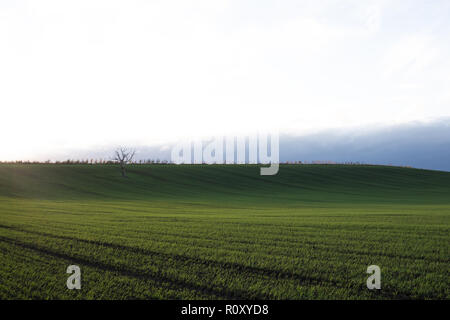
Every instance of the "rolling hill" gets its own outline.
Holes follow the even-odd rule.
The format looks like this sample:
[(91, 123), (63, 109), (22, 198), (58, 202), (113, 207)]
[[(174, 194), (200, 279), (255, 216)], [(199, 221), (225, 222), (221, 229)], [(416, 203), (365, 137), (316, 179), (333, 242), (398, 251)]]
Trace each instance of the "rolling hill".
[[(277, 176), (259, 176), (259, 166), (247, 165), (132, 165), (128, 171), (129, 178), (122, 178), (117, 167), (110, 165), (0, 165), (0, 298), (7, 299), (222, 299), (449, 299), (448, 273), (450, 233), (450, 173), (384, 166), (306, 165), (282, 165)], [(366, 288), (366, 267), (373, 264), (379, 265), (382, 272), (382, 290), (371, 291)], [(79, 265), (82, 271), (82, 290), (68, 290), (65, 285), (68, 276), (64, 270), (71, 264)]]
[(445, 172), (386, 166), (330, 165), (282, 165), (279, 174), (274, 176), (259, 176), (259, 166), (215, 165), (133, 165), (128, 170), (128, 180), (117, 174), (118, 168), (112, 165), (2, 165), (0, 169), (0, 196), (5, 197), (37, 199), (131, 199), (136, 200), (173, 199), (192, 199), (200, 201), (238, 201), (242, 199), (253, 202), (283, 200), (296, 203), (325, 202), (373, 202), (424, 203), (449, 202), (446, 196), (450, 194), (450, 172)]

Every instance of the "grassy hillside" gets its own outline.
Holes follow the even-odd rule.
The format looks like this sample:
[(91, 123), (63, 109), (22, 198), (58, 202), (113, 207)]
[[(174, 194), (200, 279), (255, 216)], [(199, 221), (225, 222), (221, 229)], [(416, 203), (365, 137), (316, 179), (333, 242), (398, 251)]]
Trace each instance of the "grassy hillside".
[(59, 200), (57, 199), (148, 200), (166, 199), (205, 201), (269, 201), (277, 200), (297, 203), (332, 202), (356, 202), (432, 203), (441, 202), (448, 203), (446, 195), (450, 194), (450, 173), (394, 167), (372, 166), (318, 165), (284, 165), (277, 176), (259, 176), (259, 166), (227, 166), (223, 165), (171, 166), (156, 165), (131, 166), (128, 171), (129, 179), (124, 179), (119, 175), (117, 166), (57, 165), (1, 165), (0, 170), (0, 196), (6, 197)]
[[(282, 165), (277, 176), (259, 176), (259, 166), (130, 166), (128, 179), (122, 178), (117, 167), (94, 165), (0, 165), (0, 298), (81, 298), (85, 299), (108, 298), (123, 299), (228, 298), (297, 299), (332, 298), (449, 298), (450, 188), (450, 173), (393, 167), (324, 165)], [(380, 265), (382, 273), (382, 290), (376, 292), (366, 289), (366, 267), (372, 264)], [(65, 269), (71, 264), (80, 265), (82, 272), (82, 290), (67, 290)]]

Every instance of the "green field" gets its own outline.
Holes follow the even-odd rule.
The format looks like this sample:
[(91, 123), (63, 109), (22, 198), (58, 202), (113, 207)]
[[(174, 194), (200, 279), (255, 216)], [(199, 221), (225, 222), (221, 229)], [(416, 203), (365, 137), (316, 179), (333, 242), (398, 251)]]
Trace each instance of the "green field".
[[(259, 176), (259, 166), (204, 165), (183, 166), (167, 165), (137, 165), (129, 167), (128, 178), (122, 178), (117, 167), (110, 165), (0, 165), (0, 299), (450, 299), (449, 253), (450, 235), (450, 173), (396, 167), (325, 165), (282, 165), (277, 176)], [(66, 268), (72, 264), (80, 266), (82, 274), (82, 290), (68, 290)], [(367, 267), (373, 264), (380, 266), (382, 290), (370, 290), (366, 288)]]

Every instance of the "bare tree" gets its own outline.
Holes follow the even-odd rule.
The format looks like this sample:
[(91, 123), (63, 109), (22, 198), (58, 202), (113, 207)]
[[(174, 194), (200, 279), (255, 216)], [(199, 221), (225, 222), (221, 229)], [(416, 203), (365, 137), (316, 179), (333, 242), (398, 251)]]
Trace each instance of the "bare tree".
[(115, 151), (115, 155), (114, 160), (118, 162), (120, 164), (121, 172), (123, 177), (127, 177), (126, 172), (126, 165), (131, 162), (132, 162), (133, 159), (135, 154), (135, 150), (121, 147)]

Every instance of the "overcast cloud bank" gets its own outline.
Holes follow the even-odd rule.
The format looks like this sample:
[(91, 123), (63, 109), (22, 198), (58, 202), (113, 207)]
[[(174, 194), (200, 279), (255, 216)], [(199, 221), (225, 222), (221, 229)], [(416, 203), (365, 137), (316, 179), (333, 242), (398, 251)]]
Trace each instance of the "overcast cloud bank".
[[(437, 121), (426, 123), (417, 122), (394, 126), (386, 126), (375, 129), (338, 129), (324, 131), (314, 134), (299, 136), (287, 134), (280, 134), (280, 162), (293, 161), (311, 162), (318, 161), (328, 161), (341, 163), (350, 162), (357, 162), (371, 164), (407, 166), (428, 169), (450, 171), (450, 118), (444, 118)], [(74, 150), (56, 154), (52, 157), (47, 155), (49, 159), (59, 160), (72, 159), (111, 159), (115, 146), (103, 146), (88, 150)], [(175, 143), (170, 144), (129, 146), (137, 149), (136, 160), (154, 159), (170, 161), (171, 150)], [(41, 157), (40, 161), (46, 159)]]

